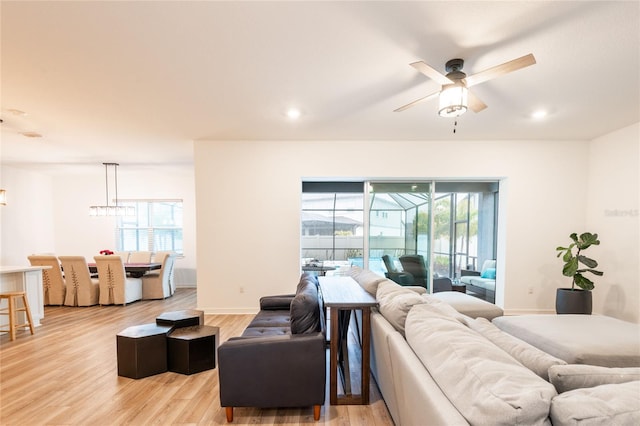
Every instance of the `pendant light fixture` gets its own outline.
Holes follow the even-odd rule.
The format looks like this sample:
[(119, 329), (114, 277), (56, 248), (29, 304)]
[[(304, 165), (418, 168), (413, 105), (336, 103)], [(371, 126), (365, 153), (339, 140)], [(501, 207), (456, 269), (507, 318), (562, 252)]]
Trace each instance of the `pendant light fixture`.
[[(118, 202), (118, 182), (117, 171), (118, 163), (102, 163), (105, 167), (105, 176), (106, 198), (106, 205), (90, 206), (89, 215), (92, 216), (135, 216), (135, 207), (131, 206), (120, 206)], [(113, 168), (115, 187), (115, 205), (109, 205), (109, 183), (108, 174), (109, 166)]]

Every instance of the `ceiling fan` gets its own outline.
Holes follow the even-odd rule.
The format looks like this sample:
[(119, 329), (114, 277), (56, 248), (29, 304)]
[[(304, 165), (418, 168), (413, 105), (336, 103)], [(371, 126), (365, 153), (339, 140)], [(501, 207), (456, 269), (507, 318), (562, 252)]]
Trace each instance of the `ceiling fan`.
[(419, 61), (409, 64), (413, 67), (442, 86), (441, 90), (430, 94), (394, 110), (394, 112), (400, 112), (438, 96), (440, 101), (439, 115), (445, 117), (456, 117), (462, 115), (468, 108), (477, 113), (488, 107), (468, 89), (476, 85), (536, 63), (533, 53), (521, 57), (493, 67), (472, 75), (468, 77), (462, 70), (464, 63), (464, 59), (452, 59), (446, 62), (445, 67), (447, 74), (444, 75), (423, 61)]

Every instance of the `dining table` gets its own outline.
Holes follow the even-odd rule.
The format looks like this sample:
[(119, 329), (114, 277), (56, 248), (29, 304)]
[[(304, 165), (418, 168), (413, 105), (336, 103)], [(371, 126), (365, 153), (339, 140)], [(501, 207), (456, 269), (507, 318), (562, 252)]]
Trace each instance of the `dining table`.
[[(133, 277), (138, 278), (151, 271), (161, 269), (162, 265), (161, 263), (150, 262), (152, 263), (124, 263), (124, 266), (126, 273)], [(96, 263), (88, 263), (89, 270), (93, 274), (98, 273)]]

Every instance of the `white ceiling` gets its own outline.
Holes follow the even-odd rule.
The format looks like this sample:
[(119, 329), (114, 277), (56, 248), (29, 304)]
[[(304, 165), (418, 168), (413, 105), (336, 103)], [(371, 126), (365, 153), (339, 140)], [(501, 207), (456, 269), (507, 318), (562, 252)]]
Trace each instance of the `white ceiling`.
[[(98, 165), (104, 161), (143, 165), (192, 163), (192, 140), (470, 140), (567, 139), (588, 140), (640, 121), (640, 1), (567, 2), (556, 1), (472, 2), (467, 1), (425, 2), (242, 2), (184, 1), (162, 2), (33, 2), (1, 0), (1, 60), (2, 164)], [(437, 99), (396, 114), (392, 110), (440, 88), (407, 64), (421, 59), (444, 73), (444, 63), (451, 58), (462, 57), (469, 75), (529, 53), (535, 54), (537, 64), (474, 87), (474, 93), (489, 106), (477, 115), (469, 111), (458, 120), (457, 133), (453, 134), (453, 120), (437, 116)], [(294, 105), (304, 112), (297, 122), (287, 121), (284, 111)], [(546, 120), (534, 120), (529, 115), (539, 107), (550, 111)], [(26, 138), (17, 131), (37, 131), (43, 138)], [(11, 114), (12, 109), (24, 111), (26, 116)]]

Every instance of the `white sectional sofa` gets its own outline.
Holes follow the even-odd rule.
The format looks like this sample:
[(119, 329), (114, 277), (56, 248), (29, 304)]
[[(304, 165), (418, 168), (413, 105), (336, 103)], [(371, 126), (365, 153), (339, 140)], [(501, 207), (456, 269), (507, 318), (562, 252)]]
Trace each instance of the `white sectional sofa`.
[[(640, 425), (640, 368), (615, 368), (570, 365), (500, 330), (481, 314), (486, 313), (490, 317), (496, 314), (496, 310), (475, 308), (472, 316), (461, 313), (436, 295), (420, 294), (409, 288), (401, 286), (370, 271), (354, 268), (349, 273), (364, 289), (376, 295), (380, 307), (371, 314), (371, 370), (395, 424), (399, 426), (426, 425), (574, 425), (584, 421), (591, 425)], [(448, 300), (468, 313), (461, 300)]]

